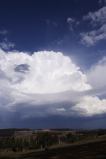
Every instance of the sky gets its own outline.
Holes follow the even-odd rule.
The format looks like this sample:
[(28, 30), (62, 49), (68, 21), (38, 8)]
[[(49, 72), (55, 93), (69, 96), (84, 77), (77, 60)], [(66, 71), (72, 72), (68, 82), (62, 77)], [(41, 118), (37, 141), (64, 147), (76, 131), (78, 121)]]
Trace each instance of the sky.
[(1, 0), (0, 3), (0, 128), (22, 127), (27, 128), (102, 128), (106, 128), (106, 52), (106, 0), (57, 0), (47, 0), (43, 1), (39, 0), (17, 0), (9, 0), (11, 1)]

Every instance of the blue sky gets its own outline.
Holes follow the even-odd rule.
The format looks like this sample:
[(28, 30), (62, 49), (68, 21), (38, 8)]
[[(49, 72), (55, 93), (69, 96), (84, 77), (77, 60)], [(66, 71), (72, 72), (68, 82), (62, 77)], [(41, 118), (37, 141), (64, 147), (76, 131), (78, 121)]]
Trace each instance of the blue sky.
[[(104, 39), (100, 41), (91, 47), (86, 46), (81, 44), (81, 38), (80, 34), (84, 32), (85, 33), (96, 29), (97, 27), (93, 28), (89, 20), (83, 20), (84, 15), (85, 17), (90, 12), (94, 12), (105, 6), (105, 1), (101, 0), (87, 1), (81, 0), (63, 1), (36, 1), (33, 0), (29, 1), (12, 1), (7, 2), (5, 1), (1, 1), (0, 10), (0, 31), (7, 31), (7, 34), (0, 35), (0, 41), (2, 42), (4, 38), (15, 44), (15, 49), (22, 51), (27, 51), (31, 52), (32, 51), (45, 50), (50, 50), (61, 51), (72, 56), (79, 59), (83, 57), (83, 61), (78, 61), (83, 65), (87, 65), (91, 64), (96, 61), (103, 56), (106, 48)], [(87, 64), (84, 63), (85, 60)]]
[[(105, 73), (106, 65), (106, 0), (63, 0), (54, 0), (36, 1), (32, 0), (28, 1), (12, 1), (14, 0), (7, 1), (3, 0), (0, 5), (0, 86), (1, 92), (0, 96), (1, 120), (1, 127), (27, 127), (27, 123), (29, 123), (28, 127), (39, 127), (49, 127), (53, 124), (53, 127), (79, 127), (79, 123), (84, 119), (86, 119), (80, 127), (93, 127), (93, 123), (95, 123), (96, 127), (105, 127), (106, 99), (106, 83), (105, 85), (106, 77)], [(33, 123), (38, 120), (36, 126)], [(59, 121), (56, 125), (56, 119)], [(72, 121), (70, 126), (70, 121)]]

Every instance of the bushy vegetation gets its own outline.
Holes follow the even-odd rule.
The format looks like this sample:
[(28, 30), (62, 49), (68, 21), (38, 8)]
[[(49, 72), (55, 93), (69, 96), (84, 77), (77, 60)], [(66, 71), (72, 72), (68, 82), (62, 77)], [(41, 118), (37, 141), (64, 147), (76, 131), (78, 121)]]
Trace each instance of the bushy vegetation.
[(0, 151), (6, 150), (7, 151), (19, 152), (22, 151), (26, 150), (41, 149), (47, 149), (52, 146), (57, 145), (68, 144), (75, 143), (81, 141), (95, 138), (101, 135), (102, 135), (106, 134), (106, 131), (99, 130), (97, 131), (82, 131), (77, 132), (67, 131), (51, 131), (47, 132), (43, 131), (33, 132), (33, 130), (31, 134), (24, 133), (24, 130), (23, 132), (20, 136), (20, 134), (15, 134), (13, 133), (17, 131), (15, 130), (9, 130), (9, 134), (8, 132), (7, 134), (8, 130), (5, 130), (5, 135), (1, 133), (0, 138)]

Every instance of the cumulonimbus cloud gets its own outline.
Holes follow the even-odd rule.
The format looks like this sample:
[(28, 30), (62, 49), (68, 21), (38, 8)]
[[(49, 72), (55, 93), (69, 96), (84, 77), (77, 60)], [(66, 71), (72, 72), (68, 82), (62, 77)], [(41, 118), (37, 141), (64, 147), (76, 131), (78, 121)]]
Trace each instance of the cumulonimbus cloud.
[[(6, 52), (0, 49), (0, 107), (3, 111), (7, 110), (12, 112), (17, 111), (21, 111), (22, 116), (27, 117), (32, 116), (48, 114), (70, 115), (74, 114), (88, 116), (102, 113), (106, 111), (105, 107), (106, 103), (105, 99), (102, 100), (97, 97), (91, 95), (90, 91), (97, 87), (93, 81), (94, 79), (94, 75), (92, 78), (92, 74), (95, 74), (95, 69), (88, 71), (88, 74), (83, 73), (79, 67), (67, 56), (60, 52), (49, 51), (45, 51), (35, 52), (31, 54), (16, 51), (12, 52)], [(104, 69), (104, 64), (102, 69)], [(95, 77), (95, 82), (97, 79)], [(89, 92), (89, 95), (86, 93)]]
[(92, 87), (87, 83), (87, 79), (85, 74), (81, 72), (79, 67), (74, 64), (70, 58), (63, 55), (62, 53), (58, 52), (57, 53), (52, 51), (51, 52), (45, 51), (41, 51), (43, 52), (36, 52), (31, 55), (30, 55), (23, 53), (16, 52), (8, 53), (1, 52), (0, 66), (0, 70), (2, 74), (2, 79), (4, 75), (4, 77), (8, 82), (12, 88), (16, 89), (21, 92), (28, 93), (32, 93), (40, 94), (38, 93), (45, 94), (63, 92), (69, 90), (80, 91), (84, 91), (89, 89)]

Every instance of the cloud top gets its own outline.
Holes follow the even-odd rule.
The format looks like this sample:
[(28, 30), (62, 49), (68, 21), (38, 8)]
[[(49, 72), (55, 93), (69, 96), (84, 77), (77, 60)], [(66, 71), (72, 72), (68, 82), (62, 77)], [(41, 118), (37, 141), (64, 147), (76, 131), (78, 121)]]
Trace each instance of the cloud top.
[(1, 78), (5, 77), (5, 80), (7, 80), (9, 85), (13, 88), (19, 91), (24, 93), (41, 94), (45, 94), (62, 92), (70, 90), (75, 91), (83, 91), (87, 90), (91, 88), (89, 84), (87, 83), (87, 79), (85, 74), (81, 72), (80, 68), (73, 63), (71, 59), (71, 58), (68, 57), (63, 55), (62, 53), (58, 52), (49, 51), (35, 52), (31, 55), (29, 55), (25, 53), (14, 52), (10, 52), (6, 53), (2, 51), (0, 58), (0, 70), (2, 75)]

